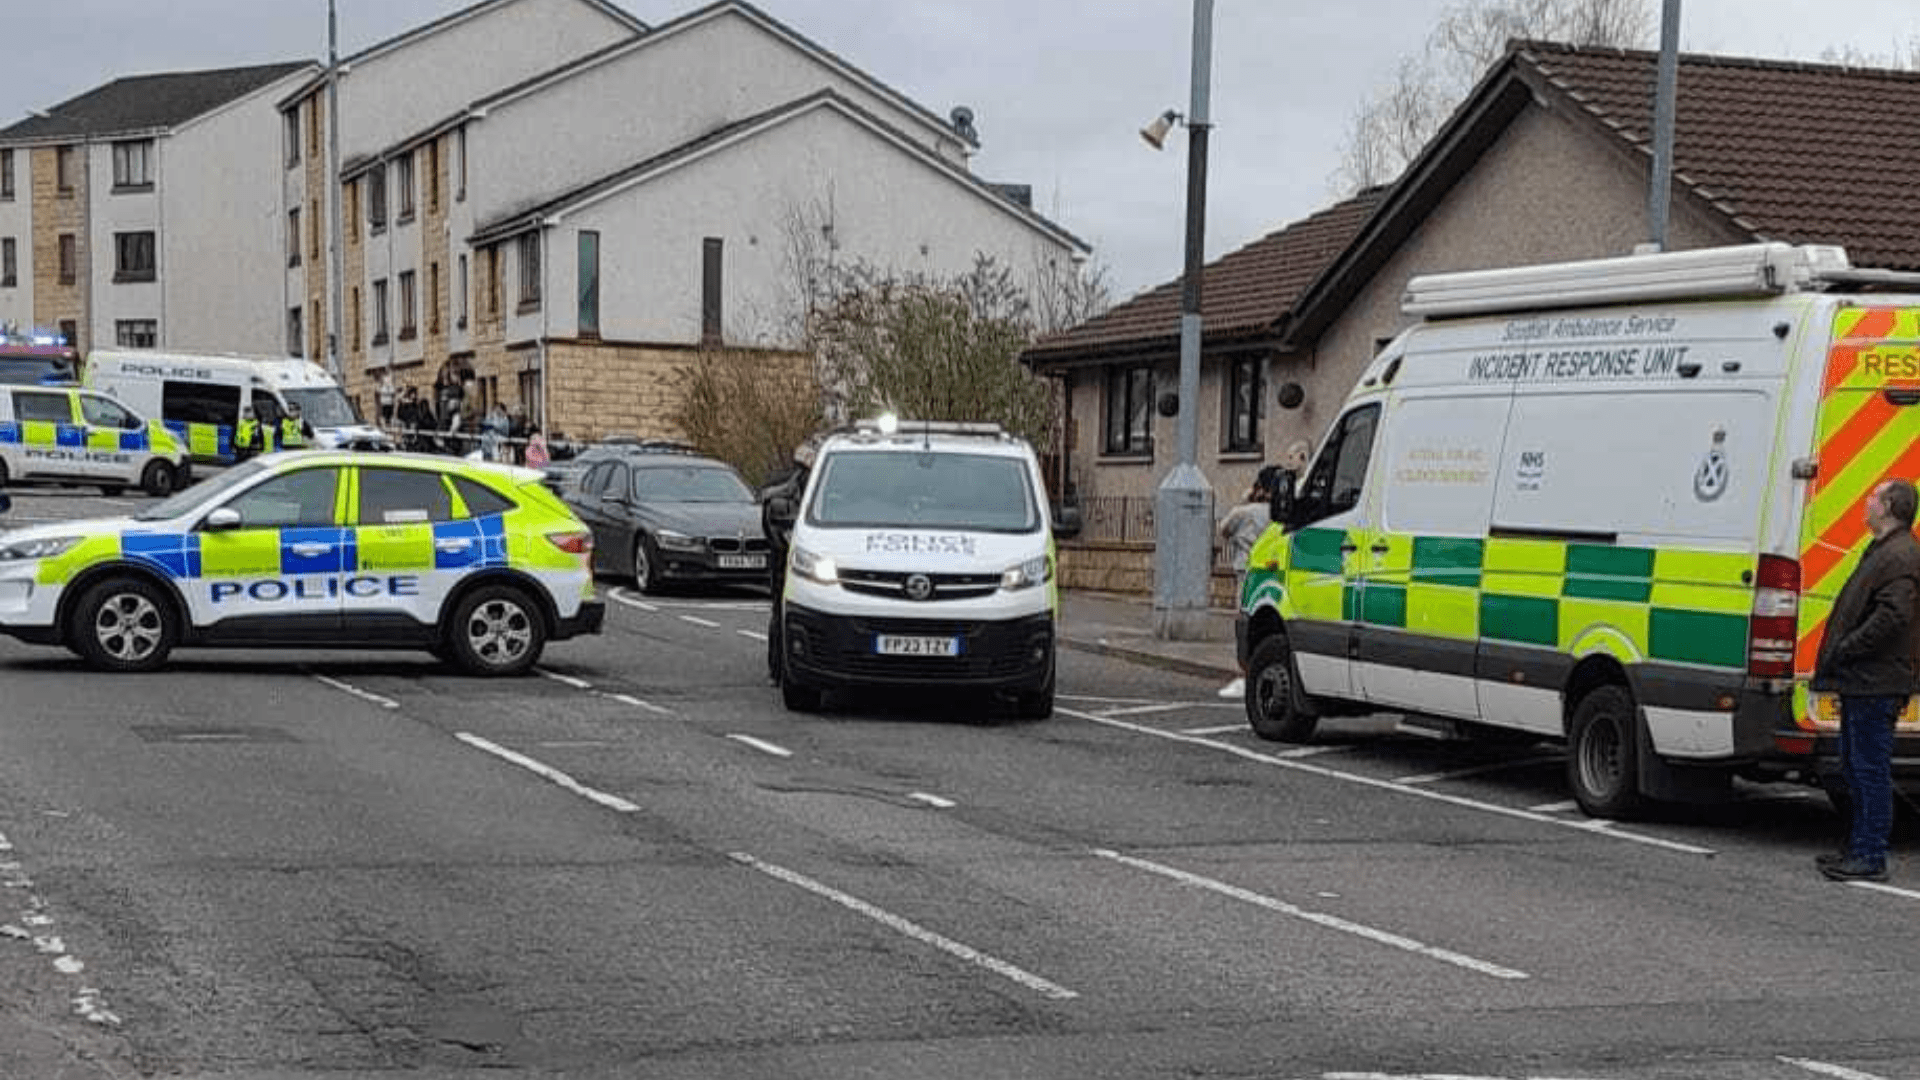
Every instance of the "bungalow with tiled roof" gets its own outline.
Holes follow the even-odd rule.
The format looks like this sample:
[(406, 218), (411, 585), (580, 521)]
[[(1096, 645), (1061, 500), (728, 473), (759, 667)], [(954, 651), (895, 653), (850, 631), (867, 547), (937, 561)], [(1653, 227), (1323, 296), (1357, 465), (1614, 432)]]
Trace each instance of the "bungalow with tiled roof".
[[(1365, 361), (1413, 321), (1399, 310), (1404, 285), (1416, 274), (1624, 254), (1649, 238), (1646, 220), (1656, 53), (1517, 41), (1396, 183), (1336, 205), (1207, 266), (1204, 279), (1199, 465), (1213, 484), (1217, 514), (1239, 498), (1262, 463), (1280, 462), (1319, 441)], [(1910, 179), (1920, 168), (1920, 141), (1907, 134), (1920, 107), (1920, 73), (1683, 54), (1679, 66), (1674, 185), (1667, 246), (1676, 250), (1766, 240), (1844, 245), (1856, 266), (1920, 270), (1920, 205)], [(1060, 448), (1065, 476), (1089, 523), (1082, 550), (1062, 558), (1067, 585), (1150, 589), (1153, 494), (1173, 461), (1173, 419), (1150, 407), (1177, 384), (1179, 288), (1177, 280), (1026, 350), (1022, 361), (1063, 383), (1070, 413)]]

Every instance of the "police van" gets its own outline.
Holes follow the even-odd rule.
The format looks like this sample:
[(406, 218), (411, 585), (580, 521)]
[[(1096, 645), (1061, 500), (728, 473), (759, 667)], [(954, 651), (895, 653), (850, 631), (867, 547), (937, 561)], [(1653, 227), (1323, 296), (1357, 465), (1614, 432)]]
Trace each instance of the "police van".
[[(1627, 816), (1650, 799), (1696, 801), (1725, 796), (1733, 776), (1817, 781), (1836, 753), (1838, 701), (1807, 687), (1828, 614), (1868, 540), (1863, 501), (1883, 477), (1920, 477), (1920, 276), (1854, 269), (1840, 248), (1764, 244), (1413, 278), (1403, 308), (1422, 318), (1370, 362), (1303, 477), (1276, 490), (1272, 525), (1253, 549), (1241, 597), (1239, 640), (1250, 726), (1267, 739), (1305, 741), (1321, 716), (1393, 711), (1453, 731), (1566, 741), (1568, 782), (1579, 805), (1592, 816)], [(1896, 756), (1920, 765), (1920, 713), (1911, 701), (1899, 722)]]
[(251, 408), (257, 421), (270, 431), (277, 428), (289, 405), (298, 405), (302, 420), (314, 430), (314, 445), (323, 448), (387, 449), (392, 445), (378, 429), (361, 421), (336, 381), (324, 369), (309, 361), (287, 358), (260, 358), (223, 354), (191, 354), (138, 350), (96, 350), (88, 355), (84, 375), (85, 385), (110, 392), (130, 405), (164, 421), (188, 447), (196, 461), (225, 464), (237, 460), (235, 437), (243, 408)]
[(151, 495), (164, 496), (190, 482), (190, 462), (183, 445), (158, 421), (147, 420), (106, 394), (70, 387), (52, 386), (0, 385), (0, 487), (10, 482), (41, 482), (97, 486), (111, 496), (135, 484)]
[(0, 632), (34, 643), (65, 646), (102, 671), (147, 671), (159, 668), (177, 646), (406, 648), (426, 650), (475, 675), (517, 675), (532, 669), (548, 642), (599, 632), (605, 615), (590, 577), (591, 535), (532, 470), (418, 455), (310, 451), (257, 457), (130, 517), (52, 523), (0, 533)]
[(782, 646), (781, 687), (787, 709), (806, 712), (821, 707), (823, 693), (863, 686), (974, 688), (1011, 694), (1017, 714), (1034, 720), (1051, 716), (1054, 702), (1057, 599), (1053, 534), (1041, 470), (1030, 445), (993, 425), (899, 421), (885, 417), (827, 437), (819, 447), (793, 520), (779, 634)]

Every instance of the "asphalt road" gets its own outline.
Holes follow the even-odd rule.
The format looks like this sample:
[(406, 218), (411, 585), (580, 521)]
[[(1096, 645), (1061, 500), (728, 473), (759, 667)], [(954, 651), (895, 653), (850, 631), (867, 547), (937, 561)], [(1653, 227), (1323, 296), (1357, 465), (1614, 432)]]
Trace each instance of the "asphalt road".
[[(1060, 712), (1049, 722), (1011, 722), (979, 700), (911, 694), (858, 699), (819, 716), (789, 716), (762, 672), (764, 603), (751, 595), (642, 598), (612, 584), (608, 633), (551, 647), (539, 677), (503, 682), (462, 678), (422, 654), (185, 651), (155, 676), (94, 676), (61, 651), (0, 643), (0, 1076), (42, 1077), (850, 1077), (1697, 1078), (1920, 1078), (1920, 872), (1909, 822), (1890, 886), (1827, 884), (1810, 865), (1835, 834), (1824, 799), (1792, 788), (1744, 788), (1738, 804), (1619, 825), (1585, 820), (1568, 802), (1557, 747), (1442, 743), (1398, 731), (1391, 716), (1334, 722), (1310, 748), (1259, 743), (1211, 682), (1063, 650)], [(11, 517), (72, 517), (141, 500), (26, 494)]]

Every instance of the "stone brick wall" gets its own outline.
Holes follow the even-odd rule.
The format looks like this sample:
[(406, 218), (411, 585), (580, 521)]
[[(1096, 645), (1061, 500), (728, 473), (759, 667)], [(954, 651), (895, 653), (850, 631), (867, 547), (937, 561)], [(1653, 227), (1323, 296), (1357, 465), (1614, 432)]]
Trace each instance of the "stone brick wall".
[[(303, 101), (299, 109), (306, 121), (301, 127), (305, 141), (303, 218), (302, 257), (306, 299), (303, 329), (308, 351), (306, 355), (325, 367), (327, 363), (327, 335), (331, 327), (332, 317), (327, 305), (330, 261), (325, 257), (328, 243), (326, 155), (322, 146), (321, 133), (324, 128), (324, 95), (315, 93)], [(351, 336), (343, 320), (342, 334), (350, 340)], [(343, 370), (352, 370), (343, 352)]]
[[(1136, 543), (1064, 541), (1057, 543), (1057, 572), (1060, 587), (1150, 597), (1153, 591), (1155, 549), (1153, 545)], [(1238, 579), (1230, 570), (1215, 566), (1209, 579), (1209, 605), (1220, 608), (1231, 608), (1237, 605)]]
[[(679, 438), (682, 434), (671, 418), (683, 398), (684, 370), (693, 363), (699, 350), (693, 348), (571, 340), (550, 342), (548, 354), (548, 404), (551, 427), (572, 437), (590, 439), (616, 433), (658, 438)], [(770, 350), (757, 353), (767, 364), (801, 369), (811, 362), (804, 354)]]
[[(91, 271), (91, 250), (85, 230), (84, 208), (88, 199), (86, 162), (82, 146), (73, 146), (70, 167), (72, 191), (63, 193), (57, 189), (57, 148), (30, 149), (32, 220), (31, 260), (34, 285), (34, 325), (51, 328), (68, 319), (78, 323), (79, 340), (72, 343), (84, 353), (93, 348), (85, 305), (85, 283)], [(75, 238), (74, 281), (62, 284), (59, 277), (59, 236), (69, 234)]]

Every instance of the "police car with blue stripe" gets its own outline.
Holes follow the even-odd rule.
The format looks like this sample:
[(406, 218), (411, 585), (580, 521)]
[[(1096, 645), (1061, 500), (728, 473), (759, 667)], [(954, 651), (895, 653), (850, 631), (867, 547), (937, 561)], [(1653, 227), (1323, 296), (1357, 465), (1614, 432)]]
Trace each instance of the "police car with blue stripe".
[(605, 615), (590, 576), (591, 534), (530, 470), (425, 455), (316, 451), (270, 455), (250, 461), (130, 517), (52, 524), (0, 533), (0, 632), (31, 642), (66, 646), (100, 670), (145, 671), (161, 667), (175, 646), (414, 648), (427, 650), (475, 675), (523, 674), (537, 662), (547, 642), (599, 632)]
[(12, 481), (94, 485), (111, 495), (136, 484), (151, 495), (162, 496), (187, 485), (191, 477), (187, 448), (163, 423), (142, 417), (110, 395), (72, 387), (15, 385), (0, 387), (0, 486)]

